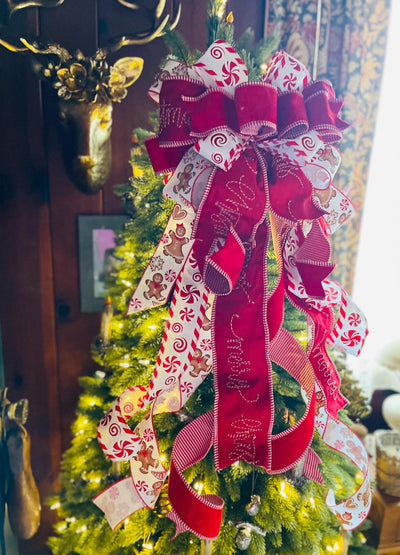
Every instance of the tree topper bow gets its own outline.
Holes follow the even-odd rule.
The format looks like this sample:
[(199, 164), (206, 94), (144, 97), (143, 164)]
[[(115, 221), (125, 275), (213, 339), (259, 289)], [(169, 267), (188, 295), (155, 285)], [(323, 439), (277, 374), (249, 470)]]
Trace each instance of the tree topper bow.
[[(205, 456), (213, 445), (216, 468), (221, 469), (241, 459), (264, 468), (271, 473), (283, 472), (302, 461), (304, 475), (322, 483), (318, 468), (319, 458), (310, 447), (315, 425), (326, 443), (347, 455), (359, 468), (365, 480), (352, 498), (336, 505), (332, 491), (326, 501), (346, 529), (356, 528), (366, 517), (370, 504), (367, 454), (359, 438), (337, 418), (337, 411), (347, 403), (339, 391), (340, 379), (325, 347), (328, 343), (358, 355), (367, 334), (366, 319), (343, 289), (327, 278), (332, 269), (328, 236), (355, 212), (350, 200), (331, 183), (341, 159), (338, 149), (332, 145), (348, 125), (339, 118), (340, 105), (329, 82), (322, 80), (313, 82), (305, 66), (284, 52), (276, 52), (260, 82), (247, 82), (247, 68), (233, 48), (223, 41), (216, 41), (192, 67), (170, 60), (148, 94), (160, 104), (159, 133), (146, 143), (154, 170), (159, 173), (173, 172), (163, 192), (176, 202), (160, 242), (130, 302), (128, 314), (166, 303), (175, 284), (169, 315), (150, 385), (129, 387), (119, 397), (97, 427), (100, 444), (111, 460), (130, 460), (131, 475), (95, 497), (113, 527), (140, 507), (153, 507), (168, 471), (162, 466), (152, 420), (153, 414), (178, 411), (213, 367), (216, 397), (214, 410), (193, 421), (178, 434), (172, 453), (169, 481), (170, 517), (176, 524), (176, 534), (188, 529), (202, 538), (216, 538), (222, 517), (223, 501), (217, 496), (200, 496), (185, 482), (183, 471)], [(272, 434), (274, 418), (272, 362), (279, 364), (300, 383), (306, 407), (304, 415), (284, 433)], [(282, 325), (285, 295), (294, 306), (306, 313), (310, 332), (306, 352)], [(272, 238), (280, 275), (277, 285), (269, 292), (267, 253)], [(133, 432), (127, 425), (126, 419), (147, 405), (150, 411)], [(341, 306), (335, 323), (333, 305)]]

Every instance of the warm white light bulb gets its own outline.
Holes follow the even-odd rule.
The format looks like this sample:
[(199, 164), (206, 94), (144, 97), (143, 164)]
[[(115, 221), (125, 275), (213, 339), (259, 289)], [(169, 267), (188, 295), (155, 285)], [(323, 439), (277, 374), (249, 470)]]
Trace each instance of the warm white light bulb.
[(280, 488), (280, 493), (283, 497), (288, 498), (288, 496), (285, 491), (286, 484), (285, 481), (281, 481)]

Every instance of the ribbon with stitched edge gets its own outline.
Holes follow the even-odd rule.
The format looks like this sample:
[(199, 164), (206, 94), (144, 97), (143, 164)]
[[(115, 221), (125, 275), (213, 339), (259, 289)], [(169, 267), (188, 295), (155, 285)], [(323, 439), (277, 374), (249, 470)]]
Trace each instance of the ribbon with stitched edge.
[[(153, 508), (168, 473), (163, 466), (153, 423), (153, 415), (165, 412), (178, 412), (211, 370), (212, 364), (211, 335), (210, 321), (213, 297), (201, 283), (196, 262), (193, 257), (189, 257), (177, 281), (161, 346), (153, 376), (149, 386), (137, 386), (126, 388), (114, 403), (98, 425), (98, 437), (100, 445), (109, 458), (115, 461), (129, 460), (131, 476), (119, 481), (96, 496), (94, 503), (104, 511), (110, 525), (114, 528), (134, 512), (145, 507)], [(127, 426), (126, 420), (147, 406), (149, 411), (133, 431)], [(180, 336), (183, 328), (182, 320), (191, 328), (192, 340), (188, 342)]]
[[(139, 508), (135, 500), (142, 490), (151, 491), (152, 503), (158, 493), (148, 480), (160, 461), (144, 442), (144, 432), (155, 438), (152, 413), (178, 410), (213, 365), (216, 400), (213, 412), (198, 418), (181, 431), (174, 446), (170, 469), (169, 494), (177, 534), (187, 529), (203, 538), (216, 538), (222, 515), (223, 500), (199, 497), (185, 481), (182, 472), (204, 456), (213, 445), (217, 470), (240, 460), (264, 467), (269, 473), (283, 472), (304, 459), (304, 475), (322, 483), (318, 468), (319, 458), (310, 448), (317, 413), (317, 428), (328, 445), (347, 454), (359, 467), (365, 478), (360, 490), (348, 502), (349, 512), (328, 495), (327, 503), (349, 529), (365, 519), (369, 490), (364, 453), (359, 456), (359, 446), (352, 437), (343, 447), (338, 442), (345, 429), (335, 416), (346, 401), (339, 392), (340, 379), (325, 347), (328, 343), (358, 355), (367, 334), (366, 319), (339, 285), (327, 278), (333, 268), (327, 237), (355, 212), (350, 200), (331, 183), (341, 159), (338, 149), (331, 144), (341, 138), (342, 131), (348, 126), (339, 116), (341, 106), (330, 83), (324, 80), (313, 82), (305, 66), (284, 52), (275, 53), (261, 82), (248, 82), (246, 66), (232, 47), (223, 41), (216, 41), (192, 67), (170, 60), (149, 92), (160, 107), (158, 135), (145, 142), (155, 173), (172, 173), (163, 194), (177, 201), (164, 234), (130, 302), (128, 314), (165, 302), (175, 286), (160, 352), (149, 387), (130, 388), (137, 398), (133, 411), (149, 405), (148, 419), (133, 432), (121, 425), (121, 435), (110, 433), (111, 426), (119, 421), (119, 399), (97, 428), (100, 442), (106, 454), (112, 458), (127, 435), (132, 445), (124, 457), (133, 461), (127, 496), (131, 494), (130, 513)], [(291, 427), (280, 434), (272, 435), (274, 416), (272, 361), (280, 365), (300, 383), (306, 407), (303, 416)], [(311, 337), (306, 352), (282, 326), (285, 296), (300, 310), (306, 313)], [(269, 292), (267, 254), (271, 237), (279, 269), (279, 280), (273, 290)], [(101, 495), (106, 515), (111, 502), (108, 490)], [(332, 308), (336, 304), (340, 307), (336, 322)], [(139, 475), (146, 460), (146, 477)]]

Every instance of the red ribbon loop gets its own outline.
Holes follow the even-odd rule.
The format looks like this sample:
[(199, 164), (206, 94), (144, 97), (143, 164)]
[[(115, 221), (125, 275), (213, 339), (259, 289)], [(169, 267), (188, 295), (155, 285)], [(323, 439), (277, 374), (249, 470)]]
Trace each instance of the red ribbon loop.
[(310, 84), (304, 90), (303, 94), (310, 128), (316, 131), (321, 137), (325, 143), (332, 143), (341, 139), (343, 130), (347, 128), (349, 124), (342, 120), (338, 115), (343, 103), (341, 100), (337, 100), (332, 85), (327, 81), (321, 80)]
[(161, 146), (158, 137), (149, 137), (145, 142), (145, 145), (155, 173), (157, 175), (172, 172), (178, 165), (184, 154), (191, 145), (185, 146), (167, 147)]
[(274, 157), (269, 166), (269, 191), (271, 206), (276, 215), (280, 216), (286, 220), (295, 222), (299, 220), (312, 220), (317, 219), (326, 213), (316, 205), (313, 200), (313, 186), (300, 167), (296, 166), (283, 158)]
[[(336, 419), (338, 411), (346, 405), (347, 401), (340, 391), (340, 378), (336, 369), (326, 350), (326, 341), (332, 332), (334, 324), (334, 315), (332, 309), (328, 306), (317, 309), (304, 299), (294, 296), (289, 289), (289, 276), (285, 272), (285, 287), (288, 300), (296, 307), (308, 315), (308, 321), (313, 330), (310, 335), (312, 339), (308, 347), (308, 356), (316, 377), (326, 400), (326, 411)], [(297, 233), (300, 242), (300, 246), (291, 261), (303, 275), (305, 289), (315, 294), (316, 298), (321, 297), (322, 281), (333, 268), (328, 262), (330, 254), (330, 246), (318, 222), (314, 222), (312, 228), (306, 238), (302, 232), (300, 226), (297, 226)]]
[(272, 436), (271, 449), (271, 458), (267, 463), (266, 467), (269, 472), (276, 473), (286, 471), (299, 461), (307, 451), (311, 443), (314, 431), (315, 408), (315, 397), (313, 373), (311, 366), (305, 353), (300, 345), (292, 335), (283, 328), (281, 328), (271, 345), (270, 350), (271, 360), (286, 370), (300, 383), (307, 396), (307, 405), (306, 412), (296, 424), (282, 433)]
[(191, 116), (190, 127), (190, 132), (191, 136), (201, 138), (216, 130), (231, 129), (237, 131), (238, 125), (235, 104), (234, 100), (225, 95), (222, 90), (214, 89), (209, 89), (198, 97), (184, 96), (183, 101), (188, 112)]
[(230, 293), (235, 285), (241, 271), (245, 257), (245, 249), (243, 244), (233, 227), (232, 227), (229, 232), (223, 247), (211, 255), (206, 257), (203, 278), (208, 287), (215, 293), (221, 295), (225, 295)]
[(190, 134), (190, 119), (186, 104), (182, 96), (197, 97), (205, 91), (205, 87), (199, 82), (182, 78), (172, 78), (164, 80), (160, 93), (160, 107), (158, 141), (160, 146), (171, 147), (189, 145), (195, 142), (193, 138)]
[(318, 299), (325, 299), (325, 292), (321, 282), (333, 271), (335, 265), (330, 260), (331, 251), (329, 243), (318, 222), (314, 221), (311, 229), (306, 238), (304, 238), (303, 243), (296, 252), (295, 257), (296, 265), (305, 287), (307, 294), (311, 297)]
[(265, 138), (275, 134), (277, 129), (277, 89), (270, 85), (260, 82), (249, 82), (238, 86), (235, 90), (235, 101), (239, 131), (244, 135), (254, 136), (258, 134), (258, 139)]
[(299, 136), (308, 131), (309, 125), (303, 95), (298, 92), (285, 92), (278, 95), (278, 133), (279, 138), (294, 138)]
[[(211, 184), (210, 189), (199, 208), (196, 218), (194, 233), (196, 240), (194, 247), (194, 254), (198, 262), (200, 271), (208, 287), (217, 294), (227, 294), (234, 286), (242, 268), (245, 253), (243, 245), (253, 241), (256, 229), (265, 216), (266, 195), (263, 178), (257, 170), (257, 159), (251, 147), (245, 152), (228, 172), (218, 169), (210, 179)], [(217, 249), (220, 244), (226, 245), (221, 249)]]
[[(168, 495), (173, 509), (167, 516), (176, 523), (176, 532), (174, 537), (181, 532), (189, 529), (199, 537), (214, 540), (218, 535), (221, 523), (224, 501), (216, 495), (207, 495), (199, 496), (188, 484), (183, 475), (183, 471), (203, 459), (210, 449), (213, 443), (213, 434), (214, 418), (212, 412), (208, 412), (193, 421), (180, 431), (175, 441), (172, 452), (168, 491)], [(195, 437), (197, 442), (192, 442)]]

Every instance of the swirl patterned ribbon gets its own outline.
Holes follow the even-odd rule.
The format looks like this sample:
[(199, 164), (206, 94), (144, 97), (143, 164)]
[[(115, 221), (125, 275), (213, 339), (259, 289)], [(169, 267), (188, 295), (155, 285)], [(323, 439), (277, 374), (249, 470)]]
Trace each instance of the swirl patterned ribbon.
[[(167, 473), (161, 463), (159, 450), (153, 423), (153, 415), (165, 412), (177, 412), (202, 382), (212, 367), (211, 332), (210, 320), (213, 300), (206, 287), (200, 281), (196, 261), (190, 256), (177, 280), (166, 328), (151, 382), (148, 387), (138, 386), (127, 388), (114, 403), (98, 425), (98, 437), (100, 445), (110, 459), (117, 461), (130, 460), (131, 476), (120, 481), (100, 493), (94, 500), (95, 504), (104, 511), (110, 524), (114, 528), (134, 512), (145, 507), (153, 508), (166, 477)], [(145, 407), (151, 408), (133, 432), (127, 424), (126, 420)], [(191, 329), (190, 341), (186, 340), (182, 333), (184, 324)]]
[[(338, 149), (332, 145), (348, 125), (338, 117), (341, 106), (329, 81), (312, 81), (307, 68), (284, 52), (276, 52), (260, 82), (248, 82), (246, 67), (233, 48), (223, 41), (216, 41), (192, 67), (170, 60), (148, 93), (160, 106), (158, 135), (145, 143), (156, 173), (174, 172), (165, 187), (164, 194), (176, 201), (166, 230), (130, 302), (128, 314), (165, 303), (175, 285), (162, 344), (150, 385), (127, 388), (98, 425), (100, 446), (110, 458), (131, 461), (131, 476), (101, 493), (94, 502), (103, 509), (112, 526), (140, 507), (152, 507), (167, 473), (160, 464), (152, 414), (178, 411), (213, 366), (216, 397), (214, 410), (198, 418), (180, 432), (173, 449), (169, 478), (170, 516), (176, 525), (176, 535), (187, 529), (204, 539), (217, 537), (224, 502), (215, 496), (198, 496), (185, 481), (182, 472), (214, 448), (216, 468), (221, 469), (240, 459), (265, 468), (270, 473), (283, 472), (303, 460), (303, 473), (320, 483), (319, 458), (310, 448), (315, 425), (327, 444), (345, 454), (357, 465), (365, 479), (353, 497), (337, 505), (330, 491), (326, 501), (347, 530), (356, 526), (366, 517), (370, 502), (367, 455), (360, 441), (337, 417), (337, 411), (347, 403), (339, 391), (340, 379), (326, 349), (328, 344), (358, 355), (368, 332), (365, 318), (344, 290), (327, 277), (333, 269), (327, 237), (355, 212), (350, 200), (331, 183), (341, 159)], [(274, 410), (271, 362), (281, 365), (299, 382), (307, 409), (300, 420), (282, 434), (273, 435)], [(306, 352), (282, 326), (285, 295), (294, 306), (307, 314), (310, 336)], [(269, 292), (267, 252), (272, 238), (280, 275), (276, 287)], [(150, 411), (133, 432), (127, 427), (125, 419), (147, 405)], [(339, 305), (339, 315), (335, 322), (333, 306)]]

